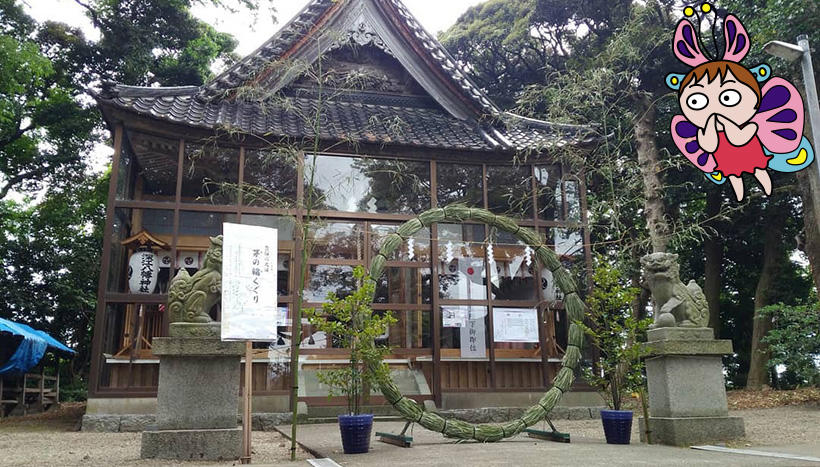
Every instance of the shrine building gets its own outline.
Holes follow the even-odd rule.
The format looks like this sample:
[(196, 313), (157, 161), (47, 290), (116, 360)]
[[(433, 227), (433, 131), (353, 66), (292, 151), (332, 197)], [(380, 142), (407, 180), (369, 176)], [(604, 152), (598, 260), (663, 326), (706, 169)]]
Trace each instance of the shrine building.
[[(569, 148), (587, 152), (595, 141), (589, 128), (529, 119), (498, 108), (433, 36), (425, 30), (399, 0), (313, 0), (258, 49), (203, 86), (139, 87), (107, 82), (95, 97), (113, 137), (114, 150), (93, 342), (88, 413), (155, 413), (159, 360), (152, 352), (152, 338), (168, 334), (167, 292), (170, 279), (183, 267), (192, 275), (201, 267), (210, 237), (220, 235), (225, 222), (278, 228), (278, 302), (281, 313), (291, 316), (303, 246), (296, 225), (310, 221), (310, 248), (304, 294), (305, 307), (319, 307), (331, 290), (341, 295), (353, 290), (352, 268), (369, 264), (384, 238), (403, 222), (428, 209), (459, 203), (505, 214), (540, 232), (572, 271), (583, 272), (591, 265), (584, 179), (557, 159), (558, 152)], [(374, 311), (393, 310), (398, 322), (380, 339), (392, 347), (389, 363), (403, 394), (419, 401), (430, 400), (440, 409), (528, 405), (548, 388), (564, 353), (567, 323), (560, 296), (548, 271), (539, 267), (531, 250), (510, 236), (482, 225), (438, 224), (423, 230), (391, 257), (378, 281)], [(253, 365), (254, 411), (289, 412), (291, 324), (288, 320), (274, 343), (256, 343)], [(345, 404), (341, 398), (331, 399), (316, 378), (317, 369), (345, 362), (346, 349), (301, 321), (299, 400), (310, 408)], [(583, 381), (577, 381), (575, 391), (583, 397)], [(210, 314), (219, 321), (219, 305)]]

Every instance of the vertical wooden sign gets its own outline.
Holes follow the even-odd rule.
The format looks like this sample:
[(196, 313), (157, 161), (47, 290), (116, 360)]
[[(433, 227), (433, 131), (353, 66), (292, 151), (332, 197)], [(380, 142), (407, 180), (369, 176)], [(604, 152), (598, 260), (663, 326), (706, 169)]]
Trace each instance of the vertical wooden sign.
[(278, 231), (272, 228), (227, 223), (223, 225), (222, 311), (221, 340), (246, 340), (246, 346), (244, 370), (242, 455), (240, 459), (242, 464), (249, 464), (251, 460), (253, 352), (252, 341), (276, 341), (278, 337), (278, 326), (284, 324), (278, 306), (277, 283)]

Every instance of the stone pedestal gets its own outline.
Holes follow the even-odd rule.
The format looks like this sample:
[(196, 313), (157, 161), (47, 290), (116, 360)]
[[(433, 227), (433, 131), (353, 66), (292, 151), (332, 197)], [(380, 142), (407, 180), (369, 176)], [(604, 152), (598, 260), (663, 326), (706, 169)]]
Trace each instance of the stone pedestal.
[[(681, 446), (740, 438), (745, 435), (743, 418), (729, 416), (723, 375), (722, 356), (732, 352), (731, 340), (715, 340), (711, 328), (668, 327), (648, 330), (646, 369), (648, 380), (650, 427), (653, 443)], [(644, 418), (639, 419), (641, 439), (645, 439)]]
[(227, 460), (238, 459), (241, 454), (241, 430), (237, 425), (237, 409), (240, 380), (240, 359), (245, 349), (244, 342), (222, 342), (219, 338), (219, 324), (195, 325), (187, 323), (171, 323), (170, 337), (154, 338), (151, 351), (160, 358), (160, 368), (157, 401), (156, 429), (142, 432), (141, 458), (152, 458), (186, 460)]

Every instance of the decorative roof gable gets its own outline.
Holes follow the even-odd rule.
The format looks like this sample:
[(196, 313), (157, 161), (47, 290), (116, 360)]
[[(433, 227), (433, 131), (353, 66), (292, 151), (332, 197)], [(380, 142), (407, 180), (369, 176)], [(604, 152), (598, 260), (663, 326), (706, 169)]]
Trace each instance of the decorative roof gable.
[[(311, 0), (296, 16), (260, 47), (203, 86), (171, 88), (140, 88), (109, 84), (99, 97), (100, 101), (141, 114), (198, 127), (221, 128), (228, 127), (255, 133), (297, 138), (311, 137), (309, 129), (293, 120), (291, 112), (274, 103), (254, 100), (256, 96), (279, 92), (296, 82), (302, 74), (293, 67), (276, 67), (278, 63), (293, 61), (311, 63), (350, 44), (378, 49), (405, 70), (429, 96), (424, 99), (379, 92), (349, 93), (321, 103), (327, 107), (326, 114), (333, 117), (321, 137), (331, 139), (431, 147), (478, 150), (538, 150), (551, 146), (592, 140), (590, 129), (584, 126), (558, 125), (501, 111), (471, 79), (460, 65), (414, 18), (400, 0)], [(289, 104), (309, 108), (316, 105), (315, 98), (298, 92)], [(400, 116), (407, 135), (391, 133), (389, 122), (379, 128), (378, 121), (386, 122)], [(264, 93), (242, 93), (243, 88), (264, 89)], [(435, 105), (423, 103), (431, 98)], [(376, 121), (376, 128), (367, 128)]]

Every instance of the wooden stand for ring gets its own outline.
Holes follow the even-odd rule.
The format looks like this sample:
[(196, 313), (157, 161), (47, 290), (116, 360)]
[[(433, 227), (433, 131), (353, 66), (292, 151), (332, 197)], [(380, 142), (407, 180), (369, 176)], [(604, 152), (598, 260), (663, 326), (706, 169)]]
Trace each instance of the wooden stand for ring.
[(252, 392), (252, 363), (253, 359), (252, 350), (252, 342), (247, 340), (246, 345), (244, 372), (243, 411), (242, 442), (242, 455), (240, 459), (241, 464), (251, 464), (251, 446), (252, 424), (251, 398)]

